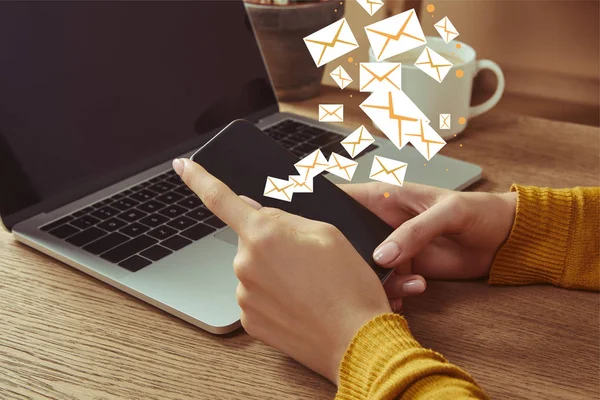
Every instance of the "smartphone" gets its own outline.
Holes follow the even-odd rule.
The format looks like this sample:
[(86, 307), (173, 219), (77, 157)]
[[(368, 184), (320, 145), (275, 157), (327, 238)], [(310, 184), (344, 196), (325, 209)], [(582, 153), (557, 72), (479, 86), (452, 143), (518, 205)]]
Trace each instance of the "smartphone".
[[(230, 187), (236, 194), (248, 196), (265, 206), (277, 208), (303, 217), (332, 224), (340, 230), (377, 275), (383, 283), (393, 270), (380, 267), (373, 260), (373, 250), (394, 231), (390, 226), (322, 175), (315, 177), (313, 183), (313, 193), (294, 193), (291, 203), (263, 196), (267, 175), (285, 180), (290, 175), (299, 174), (293, 165), (299, 161), (298, 157), (277, 143), (252, 123), (244, 120), (236, 120), (223, 129), (193, 155), (191, 159), (201, 165), (209, 172)], [(381, 201), (387, 201), (382, 197)]]

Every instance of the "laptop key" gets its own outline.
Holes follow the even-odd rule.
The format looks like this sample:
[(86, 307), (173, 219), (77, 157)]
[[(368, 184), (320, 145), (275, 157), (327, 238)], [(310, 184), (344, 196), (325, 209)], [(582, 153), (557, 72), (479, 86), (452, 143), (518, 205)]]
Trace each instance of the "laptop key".
[(119, 263), (118, 265), (132, 272), (135, 272), (153, 263), (151, 261), (137, 255), (135, 255)]
[(184, 185), (183, 185), (174, 190), (174, 191), (185, 196), (195, 195), (193, 191), (186, 186)]
[(63, 239), (73, 235), (81, 231), (79, 229), (67, 224), (64, 225), (60, 226), (48, 232), (52, 235), (61, 239)]
[(194, 209), (202, 205), (202, 201), (195, 195), (192, 195), (176, 203), (179, 205), (189, 209)]
[(297, 142), (292, 141), (284, 139), (278, 141), (279, 144), (288, 149), (290, 149), (298, 144)]
[(118, 216), (119, 218), (131, 223), (136, 221), (142, 218), (147, 216), (148, 214), (142, 211), (135, 209), (131, 209), (127, 211), (122, 213)]
[(321, 147), (331, 143), (335, 141), (339, 141), (343, 140), (344, 136), (335, 133), (329, 132), (325, 134), (311, 140), (308, 143)]
[(160, 211), (159, 210), (159, 214), (161, 214), (167, 217), (171, 218), (175, 218), (187, 212), (188, 211), (187, 209), (177, 205), (170, 205), (172, 206), (168, 206)]
[(183, 237), (179, 235), (176, 235), (159, 243), (161, 244), (161, 245), (175, 251), (179, 250), (192, 243), (192, 241)]
[(136, 206), (140, 204), (139, 202), (134, 200), (130, 198), (125, 198), (114, 203), (113, 202), (112, 207), (116, 208), (122, 211), (125, 211)]
[(105, 207), (99, 209), (91, 213), (91, 215), (101, 220), (105, 220), (115, 216), (121, 211), (109, 206), (105, 206)]
[(172, 176), (166, 179), (165, 182), (172, 184), (176, 186), (180, 185), (182, 182), (181, 178), (179, 176), (175, 175), (176, 176)]
[(86, 229), (100, 222), (100, 220), (90, 215), (87, 215), (80, 218), (70, 222), (71, 225), (75, 226), (80, 229)]
[(164, 225), (162, 225), (148, 232), (148, 235), (160, 240), (164, 240), (177, 233), (178, 232), (174, 229), (168, 226)]
[(140, 220), (139, 222), (151, 228), (154, 228), (162, 224), (167, 221), (169, 219), (159, 214), (153, 214), (149, 216)]
[(213, 216), (203, 221), (203, 223), (207, 224), (219, 229), (226, 226), (226, 223), (225, 223), (217, 217), (213, 215)]
[(114, 232), (87, 245), (83, 249), (93, 254), (97, 255), (105, 252), (129, 240), (129, 237), (117, 232)]
[(173, 192), (168, 192), (156, 198), (159, 201), (168, 204), (172, 204), (182, 199), (183, 199), (183, 195)]
[(185, 214), (185, 215), (198, 221), (202, 221), (213, 215), (211, 211), (210, 211), (203, 206), (196, 209)]
[(120, 229), (127, 225), (128, 224), (124, 221), (118, 218), (115, 217), (96, 225), (100, 228), (109, 232), (112, 232)]
[(135, 237), (150, 230), (150, 228), (146, 226), (136, 222), (134, 223), (129, 225), (119, 230), (119, 232), (123, 233), (131, 237)]
[(110, 262), (117, 263), (128, 258), (137, 253), (159, 242), (155, 239), (146, 235), (141, 235), (122, 244), (100, 255), (100, 257)]
[(274, 131), (268, 132), (267, 135), (271, 137), (271, 138), (275, 140), (279, 140), (283, 139), (289, 135), (288, 133), (284, 133), (279, 131)]
[(72, 216), (66, 216), (58, 220), (43, 226), (40, 229), (43, 231), (49, 231), (54, 229), (71, 221), (74, 219)]
[(133, 199), (140, 202), (145, 202), (149, 200), (150, 200), (156, 196), (156, 193), (144, 189), (144, 190), (139, 191), (130, 196)]
[(318, 149), (318, 146), (312, 144), (306, 143), (296, 146), (291, 150), (296, 151), (304, 153), (311, 153)]
[(165, 193), (173, 189), (174, 185), (164, 182), (159, 182), (149, 187), (148, 189), (157, 193)]
[(143, 211), (148, 213), (152, 213), (157, 211), (167, 206), (164, 204), (155, 200), (151, 200), (137, 207), (137, 208)]
[(185, 216), (181, 216), (167, 223), (167, 225), (175, 229), (182, 230), (184, 230), (192, 226), (197, 223), (197, 221), (192, 219)]
[(200, 239), (216, 231), (216, 229), (212, 227), (200, 223), (180, 233), (183, 236), (187, 238), (195, 241)]
[(172, 251), (166, 248), (159, 245), (155, 245), (140, 253), (140, 256), (142, 256), (153, 261), (157, 261), (173, 253)]
[(107, 232), (100, 229), (96, 227), (92, 227), (68, 238), (66, 241), (78, 247), (83, 246), (108, 234)]

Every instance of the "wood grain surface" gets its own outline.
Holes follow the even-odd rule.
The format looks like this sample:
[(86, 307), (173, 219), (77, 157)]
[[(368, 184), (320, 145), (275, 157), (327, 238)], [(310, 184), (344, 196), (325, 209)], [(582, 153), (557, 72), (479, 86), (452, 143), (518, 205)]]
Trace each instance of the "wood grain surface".
[[(336, 393), (333, 385), (280, 353), (254, 340), (242, 331), (221, 337), (207, 333), (71, 268), (18, 243), (6, 232), (0, 232), (0, 399), (48, 398), (64, 399), (332, 399)], [(404, 312), (417, 339), (468, 370), (494, 399), (599, 399), (600, 319), (600, 296), (596, 293), (568, 291), (547, 286), (509, 287), (491, 287), (482, 281), (472, 282), (430, 282), (426, 294), (407, 301)], [(504, 191), (514, 182), (544, 186), (565, 187), (580, 185), (599, 185), (599, 129), (591, 127), (496, 112), (492, 112), (470, 122), (465, 132), (446, 146), (441, 153), (482, 165), (485, 178), (469, 190)], [(362, 93), (325, 89), (320, 97), (306, 102), (284, 105), (284, 109), (315, 117), (318, 103), (346, 103), (346, 118), (350, 128), (363, 123), (372, 128), (358, 108)]]

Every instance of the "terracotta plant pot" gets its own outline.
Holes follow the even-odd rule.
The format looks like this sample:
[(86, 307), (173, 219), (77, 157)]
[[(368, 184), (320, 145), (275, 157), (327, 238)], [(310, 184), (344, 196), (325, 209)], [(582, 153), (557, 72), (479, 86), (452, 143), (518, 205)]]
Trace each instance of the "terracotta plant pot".
[(284, 101), (297, 101), (316, 96), (320, 90), (324, 67), (317, 68), (303, 40), (308, 35), (342, 18), (344, 13), (344, 2), (330, 0), (284, 5), (272, 5), (256, 4), (247, 2), (246, 7), (253, 24), (265, 60), (279, 100)]

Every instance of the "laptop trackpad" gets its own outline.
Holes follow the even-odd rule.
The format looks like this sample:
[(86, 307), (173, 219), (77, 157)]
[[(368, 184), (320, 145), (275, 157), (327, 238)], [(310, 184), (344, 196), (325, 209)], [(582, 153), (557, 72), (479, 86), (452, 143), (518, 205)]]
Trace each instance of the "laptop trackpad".
[(228, 228), (214, 235), (214, 237), (220, 240), (235, 246), (239, 245), (238, 244), (238, 236), (236, 232), (232, 229)]

